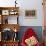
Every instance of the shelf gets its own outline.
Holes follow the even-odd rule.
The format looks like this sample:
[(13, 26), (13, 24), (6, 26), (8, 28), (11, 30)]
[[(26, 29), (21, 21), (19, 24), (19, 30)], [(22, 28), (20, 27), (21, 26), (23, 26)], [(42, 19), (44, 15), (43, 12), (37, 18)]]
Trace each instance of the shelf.
[[(18, 40), (18, 31), (19, 31), (20, 27), (18, 23), (18, 17), (19, 17), (19, 7), (0, 7), (0, 22), (1, 24), (0, 24), (0, 32), (1, 32), (0, 37), (2, 38), (0, 39), (1, 41), (0, 42), (1, 43), (0, 46), (18, 46), (18, 42), (20, 41)], [(5, 32), (6, 30), (6, 34), (4, 35)], [(5, 35), (7, 35), (7, 39)], [(3, 38), (6, 38), (6, 39), (3, 39)], [(14, 24), (13, 21), (14, 21)], [(16, 34), (16, 37), (15, 37)], [(15, 38), (15, 41), (14, 41)], [(9, 29), (11, 29), (9, 30)], [(11, 17), (11, 18), (10, 17)], [(10, 31), (11, 31), (11, 32)], [(13, 32), (12, 31), (13, 31)], [(8, 32), (8, 33), (7, 32)], [(10, 32), (10, 33), (9, 32)], [(11, 33), (12, 32), (12, 33)], [(11, 33), (11, 34), (10, 33)], [(4, 36), (4, 37), (3, 36)], [(11, 39), (10, 38), (11, 38)], [(8, 40), (8, 41), (7, 41)], [(16, 41), (17, 40), (17, 41)]]
[(11, 41), (2, 41), (5, 43), (10, 43), (14, 42), (15, 43), (20, 41), (18, 40), (14, 40), (16, 41), (9, 40)]
[(20, 42), (16, 41), (15, 42), (13, 41), (9, 42), (11, 41), (6, 42), (8, 41), (4, 42), (2, 42), (3, 46), (18, 46), (18, 43)]
[(19, 24), (14, 25), (16, 24), (1, 24), (0, 27), (1, 25), (1, 30), (5, 29), (6, 28), (12, 29), (14, 31), (15, 28), (18, 32), (20, 28)]
[[(13, 15), (18, 15), (19, 9), (19, 7), (0, 7), (0, 14), (5, 15), (5, 14), (8, 15), (12, 14), (13, 13)], [(4, 14), (2, 14), (2, 13), (3, 13)], [(12, 13), (11, 13), (11, 12), (12, 12)]]
[(14, 16), (13, 15), (9, 16), (2, 16), (2, 24), (18, 24), (18, 16)]
[(7, 10), (11, 9), (9, 10), (13, 9), (17, 9), (16, 10), (20, 7), (0, 7), (1, 10), (4, 10), (9, 9)]

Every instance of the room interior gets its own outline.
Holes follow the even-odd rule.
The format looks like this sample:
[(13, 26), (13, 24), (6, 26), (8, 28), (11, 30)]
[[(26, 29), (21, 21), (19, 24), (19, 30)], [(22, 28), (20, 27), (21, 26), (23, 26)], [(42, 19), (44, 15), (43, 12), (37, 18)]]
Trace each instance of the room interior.
[[(38, 39), (41, 44), (41, 46), (46, 46), (46, 32), (45, 34), (46, 26), (46, 15), (45, 17), (46, 13), (46, 7), (45, 9), (46, 5), (45, 1), (41, 0), (8, 0), (10, 1), (6, 0), (0, 0), (0, 46), (22, 46), (21, 43), (25, 33), (28, 28), (32, 28), (33, 30), (37, 35)], [(45, 20), (45, 21), (44, 22), (44, 20)], [(39, 46), (40, 46), (40, 45), (39, 44)]]

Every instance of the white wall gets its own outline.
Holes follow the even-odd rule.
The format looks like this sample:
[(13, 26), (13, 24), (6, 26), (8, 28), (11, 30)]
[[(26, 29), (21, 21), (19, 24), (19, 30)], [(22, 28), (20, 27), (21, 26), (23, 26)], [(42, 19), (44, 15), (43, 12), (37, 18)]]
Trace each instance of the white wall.
[[(28, 26), (26, 25), (31, 26), (42, 26), (43, 24), (43, 11), (42, 0), (23, 0), (25, 1), (21, 0), (20, 3), (20, 8), (21, 6), (20, 10), (21, 9), (20, 13), (22, 14), (20, 16), (21, 20), (20, 21), (21, 25), (25, 25)], [(36, 10), (36, 18), (35, 19), (31, 19), (31, 16), (30, 19), (25, 19), (24, 15), (25, 17), (25, 10), (27, 9), (31, 9), (29, 10), (34, 9)]]
[[(19, 19), (19, 24), (22, 26), (43, 26), (43, 19), (44, 15), (43, 17), (43, 11), (42, 0), (17, 0), (18, 5), (16, 5), (20, 7), (20, 9), (19, 16), (20, 14)], [(1, 7), (6, 6), (6, 7), (9, 6), (14, 6), (15, 5), (14, 1), (16, 0), (8, 0), (10, 1), (6, 0), (0, 0), (0, 6), (3, 6)], [(26, 9), (32, 10), (30, 9), (35, 9), (36, 11), (36, 17), (34, 18), (30, 18), (32, 17), (26, 18), (25, 15), (25, 10), (28, 10)]]

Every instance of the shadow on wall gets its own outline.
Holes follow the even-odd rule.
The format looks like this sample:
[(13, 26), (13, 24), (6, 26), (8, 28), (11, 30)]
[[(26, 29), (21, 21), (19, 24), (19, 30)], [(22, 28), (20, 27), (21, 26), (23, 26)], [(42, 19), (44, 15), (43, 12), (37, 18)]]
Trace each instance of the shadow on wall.
[(20, 43), (22, 39), (25, 32), (28, 28), (31, 28), (35, 31), (40, 42), (43, 43), (43, 31), (41, 26), (21, 26), (20, 28), (19, 35)]

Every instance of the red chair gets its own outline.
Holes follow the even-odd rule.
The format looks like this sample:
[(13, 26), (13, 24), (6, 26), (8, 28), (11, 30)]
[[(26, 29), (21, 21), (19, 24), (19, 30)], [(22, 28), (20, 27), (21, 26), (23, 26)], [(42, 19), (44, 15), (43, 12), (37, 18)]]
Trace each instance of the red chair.
[[(22, 39), (21, 46), (27, 46), (25, 42), (25, 40), (33, 36), (37, 39), (37, 35), (36, 34), (32, 28), (28, 28), (24, 35), (24, 37)], [(41, 46), (40, 42), (37, 40), (38, 41), (36, 45), (34, 46)]]

